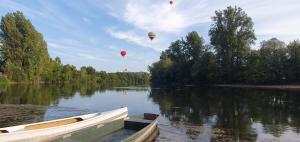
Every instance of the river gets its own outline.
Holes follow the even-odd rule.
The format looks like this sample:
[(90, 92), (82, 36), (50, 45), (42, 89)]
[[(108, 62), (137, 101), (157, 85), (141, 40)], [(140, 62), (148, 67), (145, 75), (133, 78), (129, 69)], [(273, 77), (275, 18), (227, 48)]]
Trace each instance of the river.
[(246, 89), (214, 87), (199, 88), (171, 89), (158, 89), (147, 87), (107, 87), (83, 85), (78, 86), (68, 85), (59, 86), (55, 85), (9, 85), (7, 86), (0, 86), (0, 127), (3, 127), (27, 123), (62, 118), (71, 116), (104, 111), (127, 106), (129, 110), (129, 115), (137, 115), (146, 112), (157, 113), (161, 115), (159, 121), (160, 135), (156, 141), (192, 141), (253, 141), (290, 141), (300, 141), (300, 92), (296, 91), (280, 90)]

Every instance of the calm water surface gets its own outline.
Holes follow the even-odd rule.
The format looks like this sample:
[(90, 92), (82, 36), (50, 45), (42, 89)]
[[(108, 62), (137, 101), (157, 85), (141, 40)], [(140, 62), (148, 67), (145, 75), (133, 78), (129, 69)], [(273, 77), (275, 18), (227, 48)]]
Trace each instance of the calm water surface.
[(49, 120), (94, 112), (105, 111), (125, 106), (129, 107), (129, 115), (135, 115), (147, 112), (157, 113), (161, 114), (160, 121), (160, 135), (157, 141), (244, 141), (279, 141), (300, 142), (300, 91), (266, 90), (221, 88), (188, 88), (179, 90), (173, 89), (152, 89), (149, 87), (113, 87), (109, 88), (90, 86), (73, 86), (69, 85), (59, 86), (9, 85), (11, 86), (0, 86), (0, 127), (4, 127), (38, 121)]

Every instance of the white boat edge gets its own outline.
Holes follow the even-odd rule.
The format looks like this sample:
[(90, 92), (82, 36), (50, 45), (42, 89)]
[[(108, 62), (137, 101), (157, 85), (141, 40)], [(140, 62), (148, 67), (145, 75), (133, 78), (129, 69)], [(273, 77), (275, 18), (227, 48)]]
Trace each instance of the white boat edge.
[[(0, 140), (1, 142), (20, 141), (25, 142), (29, 141), (31, 142), (48, 141), (57, 137), (72, 133), (72, 132), (89, 127), (109, 122), (120, 119), (124, 119), (129, 116), (128, 115), (128, 110), (127, 106), (122, 108), (113, 110), (100, 113), (96, 113), (78, 116), (71, 117), (62, 119), (58, 119), (50, 121), (47, 121), (22, 125), (3, 128), (0, 128), (0, 132), (2, 130), (9, 132), (7, 133), (0, 133)], [(30, 130), (24, 130), (25, 127), (31, 125), (47, 123), (61, 120), (70, 119), (73, 118), (80, 118), (84, 120), (74, 123), (53, 127), (40, 129)]]

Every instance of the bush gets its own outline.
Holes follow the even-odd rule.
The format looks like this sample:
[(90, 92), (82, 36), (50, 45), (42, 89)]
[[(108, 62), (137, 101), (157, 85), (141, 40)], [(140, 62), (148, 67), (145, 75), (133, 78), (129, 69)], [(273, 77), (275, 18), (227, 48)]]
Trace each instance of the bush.
[(0, 84), (7, 84), (11, 82), (4, 76), (0, 75)]

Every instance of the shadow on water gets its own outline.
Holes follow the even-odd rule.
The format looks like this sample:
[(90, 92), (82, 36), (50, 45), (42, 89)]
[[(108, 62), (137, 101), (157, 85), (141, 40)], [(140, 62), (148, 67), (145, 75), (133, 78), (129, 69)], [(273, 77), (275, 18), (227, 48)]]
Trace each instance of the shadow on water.
[[(249, 141), (254, 141), (266, 138), (263, 134), (271, 134), (273, 137), (278, 138), (285, 134), (286, 132), (291, 131), (299, 136), (300, 120), (300, 99), (299, 92), (288, 91), (268, 90), (241, 89), (223, 88), (204, 88), (200, 89), (192, 88), (181, 90), (160, 90), (152, 89), (149, 96), (155, 103), (159, 104), (161, 114), (169, 119), (174, 123), (185, 123), (188, 127), (190, 124), (211, 127), (211, 141), (223, 141), (221, 140), (236, 141), (242, 140)], [(187, 131), (187, 134), (194, 139), (201, 133)], [(289, 137), (291, 141), (294, 138)], [(263, 136), (258, 136), (259, 133)]]

